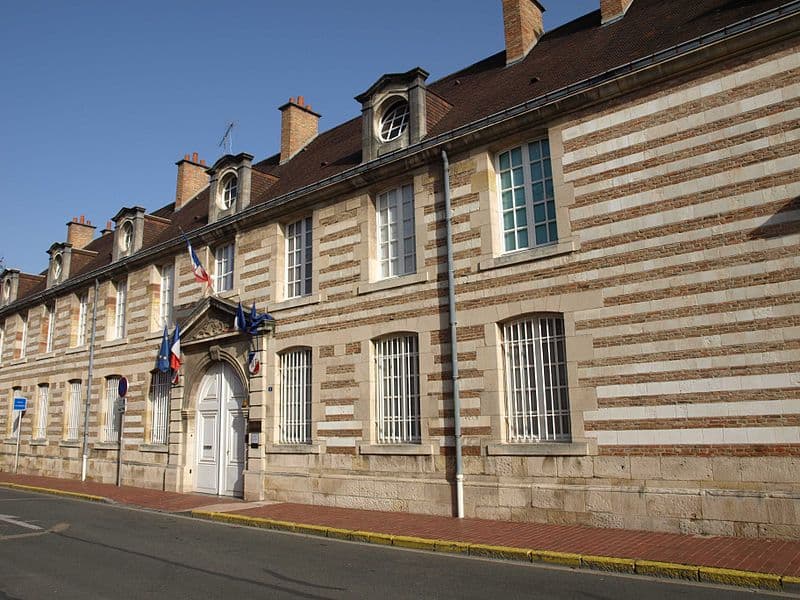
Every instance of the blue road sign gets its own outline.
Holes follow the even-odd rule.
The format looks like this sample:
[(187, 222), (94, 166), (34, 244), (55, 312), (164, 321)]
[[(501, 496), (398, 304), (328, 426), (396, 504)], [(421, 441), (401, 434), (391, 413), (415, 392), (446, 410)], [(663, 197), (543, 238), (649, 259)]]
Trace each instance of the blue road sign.
[(15, 397), (14, 399), (13, 410), (25, 411), (27, 408), (27, 399), (23, 397)]

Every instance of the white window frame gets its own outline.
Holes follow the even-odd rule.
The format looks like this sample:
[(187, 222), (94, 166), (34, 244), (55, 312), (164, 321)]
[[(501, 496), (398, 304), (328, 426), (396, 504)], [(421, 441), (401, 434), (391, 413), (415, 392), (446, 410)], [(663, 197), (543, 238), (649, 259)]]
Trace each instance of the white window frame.
[(502, 327), (505, 383), (507, 439), (511, 443), (571, 442), (571, 426), (564, 323), (562, 316), (549, 314), (532, 316), (506, 323)]
[(413, 444), (421, 442), (419, 349), (417, 334), (400, 334), (379, 339), (375, 342), (376, 394), (376, 439), (379, 444)]
[(160, 445), (168, 444), (171, 391), (172, 387), (171, 382), (170, 371), (164, 372), (157, 370), (152, 373), (150, 394), (151, 398), (151, 411), (152, 418), (150, 432), (150, 443)]
[(87, 292), (79, 296), (79, 306), (76, 337), (76, 347), (80, 347), (86, 344), (86, 333), (88, 310), (88, 292)]
[(55, 330), (55, 305), (45, 305), (45, 313), (47, 320), (46, 340), (45, 351), (48, 353), (53, 351)]
[(3, 361), (3, 354), (5, 342), (5, 320), (0, 323), (0, 363), (4, 362)]
[(238, 199), (238, 176), (234, 173), (229, 173), (222, 177), (220, 188), (220, 194), (219, 198), (220, 206), (223, 210), (227, 210), (234, 206)]
[(410, 107), (409, 102), (405, 99), (398, 99), (390, 104), (384, 112), (380, 120), (379, 127), (379, 137), (382, 142), (389, 142), (401, 137), (408, 127), (410, 116)]
[(233, 290), (234, 268), (234, 253), (235, 247), (234, 242), (217, 247), (215, 252), (214, 288), (215, 292), (221, 292)]
[(132, 252), (134, 244), (134, 229), (132, 221), (127, 221), (122, 224), (121, 238), (120, 240), (121, 250), (124, 255), (128, 255)]
[(49, 406), (49, 384), (40, 384), (37, 389), (37, 400), (35, 429), (33, 433), (33, 439), (45, 439), (47, 435), (48, 410)]
[(416, 273), (416, 239), (414, 205), (414, 191), (412, 183), (382, 193), (377, 196), (375, 204), (377, 233), (376, 233), (378, 261), (378, 279), (385, 279)]
[(121, 280), (116, 283), (115, 319), (114, 320), (114, 339), (123, 339), (126, 335), (126, 320), (127, 298), (127, 280)]
[(106, 377), (105, 382), (104, 415), (103, 440), (107, 442), (117, 442), (119, 431), (118, 406), (118, 391), (120, 376), (113, 375)]
[(502, 251), (506, 253), (553, 244), (558, 241), (557, 214), (549, 139), (544, 137), (498, 153), (496, 163), (499, 200), (498, 204)]
[(172, 326), (173, 310), (174, 270), (173, 265), (167, 264), (161, 267), (160, 272), (159, 312), (159, 329)]
[(21, 315), (21, 319), (22, 323), (21, 326), (22, 330), (21, 341), (20, 354), (20, 358), (24, 358), (26, 357), (28, 337), (28, 314), (24, 315)]
[(66, 441), (77, 441), (79, 438), (80, 414), (82, 381), (69, 381), (69, 393), (67, 410), (65, 412), (65, 426), (64, 433)]
[(286, 226), (286, 299), (310, 295), (312, 289), (313, 263), (313, 226), (311, 217), (307, 217)]
[(312, 408), (312, 356), (310, 348), (298, 348), (283, 352), (280, 356), (281, 387), (280, 394), (280, 440), (282, 444), (311, 444)]

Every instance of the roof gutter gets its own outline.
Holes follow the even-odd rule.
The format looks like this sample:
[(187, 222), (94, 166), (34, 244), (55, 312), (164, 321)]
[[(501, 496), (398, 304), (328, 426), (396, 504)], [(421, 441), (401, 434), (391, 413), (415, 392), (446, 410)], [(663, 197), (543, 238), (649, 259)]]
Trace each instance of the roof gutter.
[[(252, 225), (254, 217), (340, 183), (348, 182), (387, 166), (433, 151), (436, 156), (444, 146), (491, 127), (534, 112), (568, 99), (620, 80), (635, 73), (650, 69), (730, 39), (746, 34), (800, 14), (800, 0), (794, 0), (781, 6), (619, 66), (597, 75), (561, 88), (408, 147), (382, 156), (376, 159), (288, 193), (264, 203), (250, 206), (237, 214), (199, 228), (185, 235), (191, 240), (201, 238), (219, 229), (234, 227), (239, 223), (249, 221), (248, 226)], [(147, 263), (150, 258), (182, 246), (185, 242), (184, 237), (177, 237), (139, 252), (135, 255), (70, 280), (63, 284), (38, 293), (0, 309), (0, 317), (13, 313), (27, 305), (34, 305), (47, 298), (80, 288), (95, 278), (120, 274), (141, 263)], [(789, 34), (796, 35), (798, 28), (789, 28)]]

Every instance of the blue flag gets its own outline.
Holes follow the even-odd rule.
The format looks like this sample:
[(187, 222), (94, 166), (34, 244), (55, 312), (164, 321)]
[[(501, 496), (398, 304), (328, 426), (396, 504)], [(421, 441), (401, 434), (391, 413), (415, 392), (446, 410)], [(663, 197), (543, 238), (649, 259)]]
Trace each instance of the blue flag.
[(245, 316), (241, 302), (239, 302), (236, 313), (235, 322), (234, 324), (236, 329), (242, 332), (247, 331), (247, 325)]
[(156, 368), (162, 372), (166, 372), (170, 370), (170, 362), (169, 358), (170, 354), (170, 346), (167, 328), (165, 326), (160, 349), (157, 357)]
[(262, 322), (275, 319), (269, 314), (258, 314), (256, 310), (255, 303), (253, 303), (251, 308), (248, 331), (249, 331), (250, 335), (257, 335), (259, 327)]

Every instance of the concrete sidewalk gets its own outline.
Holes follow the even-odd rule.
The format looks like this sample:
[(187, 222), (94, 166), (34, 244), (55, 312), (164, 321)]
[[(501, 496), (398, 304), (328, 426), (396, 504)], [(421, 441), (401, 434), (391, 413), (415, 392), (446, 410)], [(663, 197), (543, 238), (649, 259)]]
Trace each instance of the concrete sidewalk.
[(0, 485), (48, 493), (56, 493), (98, 501), (106, 501), (167, 512), (189, 512), (197, 517), (244, 525), (405, 547), (517, 560), (554, 563), (563, 565), (800, 592), (800, 541), (698, 536), (626, 530), (454, 518), (361, 510), (287, 503), (251, 503), (196, 494), (185, 494), (72, 480), (0, 473)]

